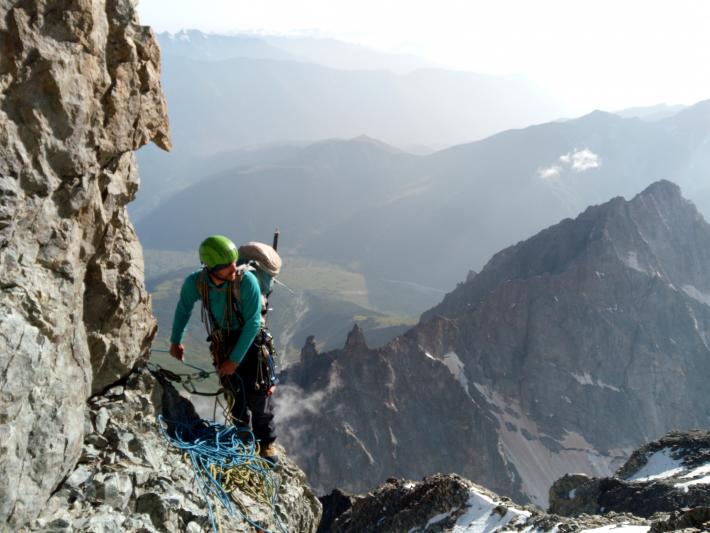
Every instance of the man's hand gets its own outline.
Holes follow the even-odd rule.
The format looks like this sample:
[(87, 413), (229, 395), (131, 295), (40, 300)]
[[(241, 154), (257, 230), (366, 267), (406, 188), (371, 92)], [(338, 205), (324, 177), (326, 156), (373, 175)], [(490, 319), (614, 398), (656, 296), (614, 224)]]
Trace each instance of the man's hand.
[(238, 366), (238, 364), (233, 361), (229, 359), (227, 359), (221, 363), (218, 369), (219, 377), (225, 377), (234, 374)]
[(170, 355), (180, 361), (184, 361), (184, 347), (182, 344), (178, 344), (172, 343), (169, 351)]

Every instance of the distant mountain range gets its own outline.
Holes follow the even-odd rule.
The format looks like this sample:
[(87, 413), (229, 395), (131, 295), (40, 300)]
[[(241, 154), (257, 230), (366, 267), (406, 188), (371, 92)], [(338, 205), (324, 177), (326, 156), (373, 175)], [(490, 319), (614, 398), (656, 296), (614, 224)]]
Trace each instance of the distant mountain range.
[(325, 39), (208, 35), (190, 30), (176, 35), (162, 34), (158, 36), (162, 52), (162, 84), (169, 106), (173, 146), (177, 153), (207, 154), (276, 141), (314, 141), (332, 137), (347, 138), (365, 134), (399, 145), (427, 145), (439, 148), (484, 137), (505, 129), (553, 119), (567, 114), (560, 103), (522, 77), (491, 76), (436, 68), (416, 58), (378, 53), (368, 49)]
[(623, 110), (614, 111), (614, 113), (624, 118), (639, 118), (646, 121), (656, 121), (671, 117), (689, 106), (681, 105), (670, 105), (663, 103), (652, 106), (644, 106), (628, 108)]
[(207, 34), (197, 30), (183, 30), (173, 34), (165, 32), (157, 35), (164, 58), (180, 56), (202, 61), (218, 61), (239, 57), (243, 58), (283, 60), (312, 63), (331, 68), (345, 70), (384, 70), (404, 74), (422, 68), (439, 68), (441, 66), (413, 55), (384, 53), (367, 47), (351, 44), (328, 38), (316, 37), (249, 34), (250, 33), (231, 35)]
[(479, 274), (469, 276), (414, 328), (379, 349), (369, 349), (360, 329), (353, 329), (343, 349), (320, 354), (310, 341), (304, 347), (300, 363), (290, 368), (280, 394), (281, 436), (317, 488), (363, 491), (390, 477), (418, 478), (436, 472), (456, 472), (508, 496), (546, 506), (549, 486), (568, 471), (608, 476), (636, 446), (672, 430), (706, 426), (710, 416), (706, 377), (710, 374), (710, 226), (674, 184), (660, 180), (629, 201), (619, 197), (590, 208), (494, 255)]
[(415, 156), (367, 137), (319, 142), (306, 147), (281, 147), (237, 155), (246, 164), (227, 170), (229, 156), (203, 160), (205, 170), (212, 165), (223, 170), (178, 193), (144, 215), (136, 225), (144, 246), (155, 249), (192, 250), (206, 234), (232, 231), (236, 238), (267, 238), (275, 226), (283, 229), (285, 251), (339, 264), (365, 274), (376, 308), (413, 313), (435, 304), (447, 290), (466, 277), (468, 268), (476, 270), (497, 250), (609, 196), (628, 196), (659, 178), (678, 182), (706, 216), (710, 213), (710, 101), (704, 101), (666, 119), (650, 122), (597, 111), (582, 118), (508, 131), (477, 142), (451, 148), (426, 156)]

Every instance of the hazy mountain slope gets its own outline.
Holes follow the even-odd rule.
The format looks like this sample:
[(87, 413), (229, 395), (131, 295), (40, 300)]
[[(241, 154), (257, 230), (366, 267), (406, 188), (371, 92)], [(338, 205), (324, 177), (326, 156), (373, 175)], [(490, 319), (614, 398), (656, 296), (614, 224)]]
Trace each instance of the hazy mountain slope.
[(673, 116), (688, 106), (682, 105), (670, 105), (663, 103), (658, 105), (634, 107), (616, 111), (613, 113), (624, 118), (631, 118), (636, 117), (646, 121), (655, 121), (664, 119)]
[(207, 61), (167, 55), (165, 59), (162, 82), (171, 110), (171, 125), (177, 150), (204, 154), (249, 145), (285, 140), (316, 140), (333, 137), (350, 137), (365, 134), (396, 144), (424, 144), (444, 146), (483, 137), (504, 129), (552, 119), (563, 112), (557, 103), (522, 79), (497, 77), (434, 69), (420, 70), (404, 75), (375, 70), (339, 70), (304, 62), (243, 58)]
[(331, 68), (353, 70), (385, 70), (393, 72), (404, 73), (421, 68), (432, 68), (434, 64), (413, 55), (384, 53), (367, 47), (343, 42), (328, 38), (249, 34), (224, 35), (214, 34), (206, 34), (197, 30), (183, 30), (174, 34), (165, 32), (157, 35), (164, 57), (179, 56), (206, 61), (216, 61), (234, 58), (293, 60), (312, 63)]
[(562, 218), (573, 215), (588, 205), (616, 195), (629, 196), (654, 180), (670, 178), (681, 184), (703, 213), (710, 214), (707, 178), (710, 173), (710, 101), (705, 101), (662, 121), (650, 123), (600, 112), (562, 123), (552, 123), (504, 132), (487, 139), (424, 156), (411, 156), (369, 138), (321, 142), (256, 164), (227, 171), (175, 196), (141, 220), (137, 227), (142, 240), (151, 248), (192, 249), (205, 235), (215, 232), (234, 232), (235, 237), (266, 239), (276, 225), (284, 231), (286, 249), (364, 272), (376, 308), (413, 313), (435, 303), (472, 268), (478, 270), (493, 253)]
[(334, 225), (308, 245), (308, 253), (333, 261), (346, 263), (362, 257), (361, 269), (372, 279), (385, 278), (398, 272), (402, 280), (444, 288), (465, 277), (467, 268), (477, 269), (501, 246), (513, 243), (561, 218), (574, 214), (590, 203), (597, 203), (613, 195), (630, 195), (654, 180), (669, 178), (679, 182), (705, 213), (710, 214), (705, 182), (710, 174), (710, 102), (703, 102), (665, 121), (649, 123), (599, 112), (572, 121), (553, 123), (505, 132), (482, 141), (452, 148), (426, 157), (418, 170), (425, 186), (389, 204), (358, 213), (343, 223)]
[[(574, 470), (600, 476), (619, 464), (631, 447), (674, 428), (689, 428), (704, 424), (710, 414), (705, 383), (710, 367), (710, 227), (671, 182), (657, 182), (628, 202), (620, 198), (588, 209), (575, 220), (566, 220), (494, 256), (482, 272), (463, 283), (404, 336), (375, 351), (351, 341), (344, 351), (314, 354), (307, 348), (302, 364), (289, 373), (290, 383), (304, 390), (293, 394), (322, 400), (321, 409), (299, 412), (288, 422), (313, 438), (306, 447), (298, 435), (290, 435), (292, 449), (299, 449), (301, 463), (317, 486), (363, 489), (363, 481), (382, 480), (391, 475), (417, 477), (429, 472), (456, 471), (510, 495), (524, 494), (540, 505), (546, 502), (548, 486), (560, 475)], [(386, 371), (371, 371), (384, 364)]]
[(164, 61), (169, 62), (178, 56), (203, 61), (217, 61), (239, 57), (257, 59), (295, 60), (299, 58), (280, 47), (272, 45), (262, 38), (255, 35), (229, 35), (207, 34), (197, 30), (182, 30), (174, 34), (166, 32), (156, 34)]
[(332, 68), (354, 70), (385, 70), (398, 73), (407, 73), (417, 69), (437, 67), (434, 63), (410, 54), (396, 54), (383, 52), (363, 46), (343, 42), (328, 38), (317, 38), (297, 36), (278, 36), (271, 35), (263, 37), (266, 42), (304, 60)]
[(129, 209), (132, 219), (136, 222), (163, 202), (177, 192), (226, 170), (244, 166), (245, 167), (267, 163), (275, 163), (298, 152), (301, 146), (295, 144), (275, 144), (250, 147), (204, 156), (194, 155), (184, 152), (166, 153), (148, 146), (138, 152), (137, 156), (141, 171), (142, 183), (135, 201), (130, 204)]
[(228, 233), (236, 239), (267, 240), (275, 227), (282, 228), (284, 250), (291, 251), (307, 242), (328, 227), (367, 206), (381, 203), (390, 196), (406, 189), (420, 158), (396, 150), (366, 138), (360, 138), (349, 141), (326, 141), (307, 147), (291, 157), (268, 163), (232, 169), (184, 190), (144, 217), (137, 225), (142, 241), (147, 248), (181, 250), (194, 249), (205, 236), (212, 233)]

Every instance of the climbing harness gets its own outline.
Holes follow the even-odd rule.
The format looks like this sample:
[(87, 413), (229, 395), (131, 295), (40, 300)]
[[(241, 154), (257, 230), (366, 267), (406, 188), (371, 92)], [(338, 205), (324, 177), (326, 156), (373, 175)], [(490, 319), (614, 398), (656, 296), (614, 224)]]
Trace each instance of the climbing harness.
[(159, 414), (159, 427), (166, 440), (189, 457), (197, 485), (207, 504), (211, 523), (214, 533), (220, 533), (221, 527), (218, 511), (213, 503), (213, 499), (225, 507), (231, 516), (238, 516), (260, 531), (275, 533), (266, 529), (264, 525), (254, 522), (234, 505), (234, 496), (238, 491), (270, 507), (279, 530), (283, 533), (288, 533), (276, 511), (279, 481), (272, 471), (273, 463), (259, 455), (259, 447), (252, 432), (243, 427), (227, 426), (198, 419), (188, 423), (168, 419)]
[(255, 386), (255, 390), (265, 390), (267, 395), (271, 396), (279, 381), (276, 371), (276, 365), (275, 358), (276, 352), (272, 336), (266, 329), (262, 329), (256, 336), (254, 343), (258, 348), (258, 354), (259, 361), (257, 365), (257, 376)]

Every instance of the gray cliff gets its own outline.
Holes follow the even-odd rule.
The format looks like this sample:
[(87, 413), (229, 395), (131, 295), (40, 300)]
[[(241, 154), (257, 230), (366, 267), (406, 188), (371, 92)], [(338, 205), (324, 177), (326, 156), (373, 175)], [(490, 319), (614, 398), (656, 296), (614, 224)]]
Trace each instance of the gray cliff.
[(0, 521), (14, 527), (36, 516), (53, 491), (73, 467), (81, 453), (87, 397), (127, 374), (138, 358), (145, 357), (156, 326), (144, 286), (142, 253), (125, 206), (135, 196), (139, 182), (133, 150), (151, 141), (168, 150), (170, 146), (166, 108), (159, 80), (159, 50), (151, 30), (138, 24), (130, 0), (26, 1), (0, 0), (0, 479)]
[[(26, 1), (0, 2), (0, 291), (0, 531), (199, 532), (212, 530), (208, 503), (196, 484), (190, 462), (163, 437), (159, 416), (196, 424), (194, 407), (154, 368), (144, 364), (157, 328), (144, 282), (142, 250), (125, 208), (137, 192), (139, 182), (134, 150), (151, 141), (167, 151), (170, 147), (165, 101), (160, 86), (160, 53), (151, 30), (138, 24), (132, 0)], [(216, 520), (228, 531), (253, 531), (244, 516), (270, 530), (316, 531), (322, 507), (306, 483), (304, 474), (281, 451), (283, 466), (275, 473), (277, 501), (273, 507), (263, 491), (235, 490), (231, 495), (240, 514), (222, 510)]]
[(304, 349), (301, 363), (288, 371), (287, 382), (308, 401), (289, 409), (289, 424), (304, 429), (285, 436), (310, 478), (322, 489), (341, 488), (360, 492), (390, 476), (415, 478), (438, 472), (456, 472), (500, 493), (545, 507), (551, 483), (569, 471), (600, 477), (611, 474), (637, 446), (672, 430), (705, 426), (710, 415), (707, 387), (710, 365), (710, 227), (674, 184), (661, 180), (628, 201), (620, 197), (589, 209), (495, 255), (479, 274), (472, 274), (411, 330), (379, 350), (367, 349), (363, 341), (350, 340), (344, 350), (319, 354), (310, 345)]

